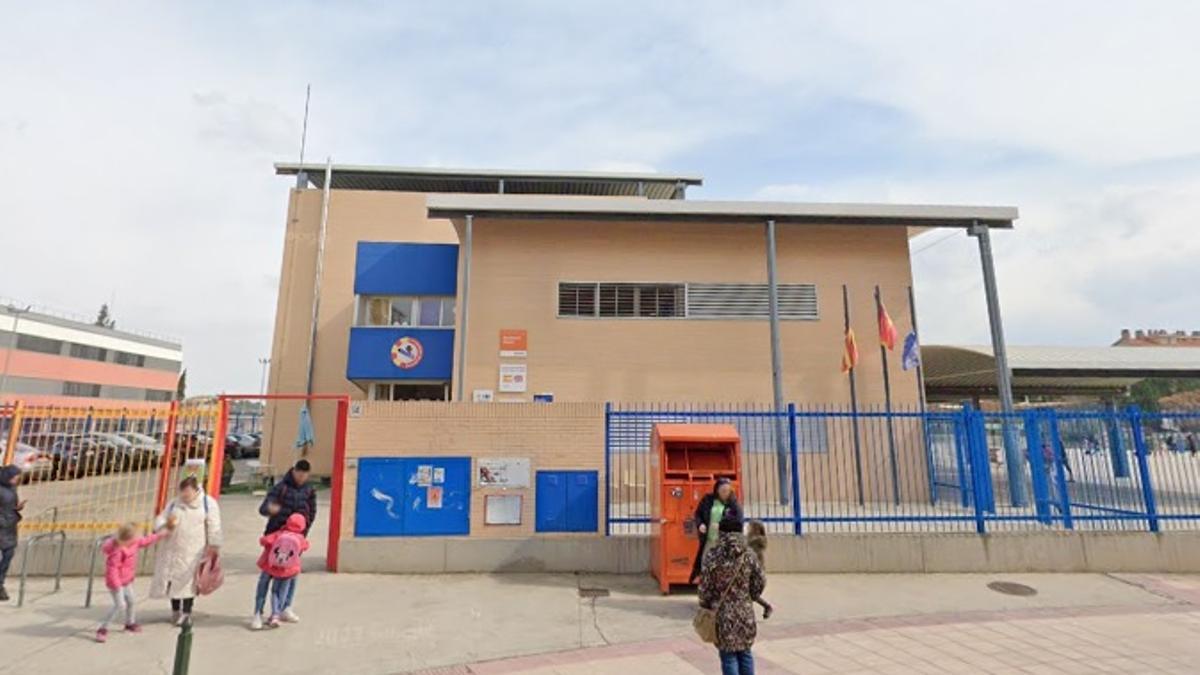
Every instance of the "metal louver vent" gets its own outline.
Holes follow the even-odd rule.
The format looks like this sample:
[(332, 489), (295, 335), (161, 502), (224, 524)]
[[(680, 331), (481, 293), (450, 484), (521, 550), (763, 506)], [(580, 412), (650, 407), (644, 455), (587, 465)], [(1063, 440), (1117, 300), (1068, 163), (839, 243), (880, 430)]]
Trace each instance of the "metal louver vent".
[[(694, 318), (764, 319), (769, 317), (769, 297), (767, 284), (718, 284), (690, 283), (687, 287), (687, 317)], [(778, 288), (779, 312), (780, 319), (805, 320), (815, 320), (819, 319), (816, 289), (814, 284), (780, 284)]]

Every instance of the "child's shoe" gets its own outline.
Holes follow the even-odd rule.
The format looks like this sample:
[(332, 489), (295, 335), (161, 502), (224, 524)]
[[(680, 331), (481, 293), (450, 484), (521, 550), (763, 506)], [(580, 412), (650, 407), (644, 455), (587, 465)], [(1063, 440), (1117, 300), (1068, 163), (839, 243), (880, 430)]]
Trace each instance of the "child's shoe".
[(252, 618), (250, 624), (250, 629), (255, 631), (262, 630), (263, 626), (263, 620), (261, 614), (255, 614)]
[(10, 598), (7, 592), (3, 586), (0, 586), (0, 602), (7, 602)]
[(171, 624), (177, 626), (181, 625), (180, 623), (181, 615), (181, 611), (176, 610), (172, 612)]
[(272, 628), (276, 628), (280, 626), (280, 619), (278, 615), (272, 614), (269, 619), (267, 625)]
[(286, 609), (284, 609), (280, 615), (281, 620), (285, 622), (292, 623), (300, 623), (300, 617), (294, 612), (289, 608)]
[(175, 626), (180, 627), (191, 623), (191, 613), (180, 612), (175, 620)]
[(95, 641), (99, 643), (103, 643), (107, 642), (108, 632), (107, 628), (99, 628), (96, 632), (95, 637)]
[(142, 632), (142, 628), (139, 624), (135, 623), (125, 624), (124, 629), (126, 632), (133, 633), (137, 634)]

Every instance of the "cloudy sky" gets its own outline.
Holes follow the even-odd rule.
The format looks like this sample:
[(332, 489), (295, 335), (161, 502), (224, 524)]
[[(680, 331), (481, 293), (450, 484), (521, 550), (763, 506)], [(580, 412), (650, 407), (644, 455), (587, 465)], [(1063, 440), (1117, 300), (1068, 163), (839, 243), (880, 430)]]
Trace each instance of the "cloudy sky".
[[(274, 177), (270, 163), (297, 157), (305, 83), (314, 87), (308, 157), (348, 163), (517, 168), (658, 170), (701, 173), (708, 183), (691, 197), (1007, 204), (1022, 209), (1017, 231), (994, 236), (1005, 321), (1013, 344), (1106, 344), (1125, 326), (1200, 329), (1200, 238), (1191, 232), (1200, 214), (1200, 51), (1200, 2), (697, 2), (223, 3), (35, 3), (0, 0), (0, 295), (90, 314), (111, 298), (119, 324), (183, 338), (191, 393), (258, 389), (258, 358), (269, 353), (288, 179)], [(964, 235), (932, 233), (913, 243), (924, 342), (987, 342), (977, 251)]]

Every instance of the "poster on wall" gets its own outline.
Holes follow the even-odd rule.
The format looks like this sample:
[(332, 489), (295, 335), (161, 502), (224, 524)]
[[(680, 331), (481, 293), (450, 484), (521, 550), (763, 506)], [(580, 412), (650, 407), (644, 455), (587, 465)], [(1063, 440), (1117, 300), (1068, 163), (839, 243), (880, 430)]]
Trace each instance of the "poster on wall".
[(526, 330), (522, 329), (500, 329), (500, 343), (499, 352), (501, 357), (506, 358), (525, 358), (528, 354), (528, 334)]
[(440, 485), (445, 483), (445, 467), (434, 467), (433, 471), (432, 480), (433, 485)]
[(473, 391), (473, 402), (478, 403), (489, 403), (494, 401), (494, 394), (493, 390), (487, 389), (477, 389)]
[(530, 458), (478, 458), (477, 463), (478, 481), (479, 487), (512, 488), (527, 488), (530, 484)]
[(421, 487), (425, 487), (432, 484), (433, 465), (419, 465), (417, 469), (416, 480), (416, 484)]
[(499, 369), (499, 391), (506, 393), (524, 393), (527, 389), (527, 365), (523, 363), (518, 364), (500, 364)]
[(485, 496), (485, 525), (520, 525), (521, 521), (522, 495), (517, 494), (494, 494)]
[(427, 494), (426, 505), (428, 509), (441, 509), (443, 504), (443, 486), (431, 486), (427, 488)]

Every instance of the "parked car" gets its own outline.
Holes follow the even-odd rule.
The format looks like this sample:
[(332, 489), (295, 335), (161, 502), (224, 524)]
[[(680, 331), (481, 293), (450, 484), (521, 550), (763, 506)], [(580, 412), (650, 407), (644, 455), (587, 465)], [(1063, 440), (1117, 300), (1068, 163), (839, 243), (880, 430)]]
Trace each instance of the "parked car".
[(107, 446), (111, 448), (113, 467), (118, 470), (129, 470), (138, 465), (138, 451), (133, 443), (119, 434), (111, 432), (93, 432), (87, 435), (101, 446)]
[(54, 463), (54, 474), (63, 477), (77, 477), (106, 473), (119, 464), (121, 457), (120, 451), (112, 445), (90, 435), (72, 434), (63, 434), (55, 438), (48, 451)]
[(207, 458), (210, 453), (213, 443), (212, 436), (204, 432), (187, 432), (177, 432), (174, 441), (174, 464), (183, 465), (187, 459), (200, 458)]
[(226, 440), (226, 452), (227, 456), (237, 459), (249, 457), (259, 457), (260, 443), (256, 438), (249, 434), (237, 433), (232, 433), (227, 435)]
[(27, 443), (17, 442), (13, 457), (13, 463), (22, 470), (21, 479), (25, 483), (34, 480), (47, 480), (53, 478), (54, 468), (54, 461), (49, 454)]
[(151, 436), (136, 432), (121, 432), (120, 436), (131, 443), (135, 452), (135, 466), (144, 467), (156, 467), (160, 464), (164, 451), (163, 443)]

